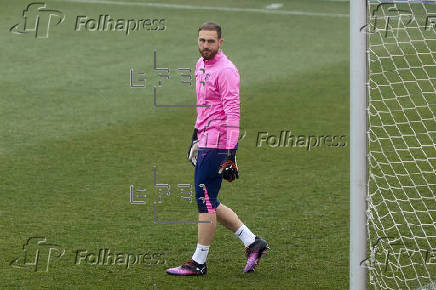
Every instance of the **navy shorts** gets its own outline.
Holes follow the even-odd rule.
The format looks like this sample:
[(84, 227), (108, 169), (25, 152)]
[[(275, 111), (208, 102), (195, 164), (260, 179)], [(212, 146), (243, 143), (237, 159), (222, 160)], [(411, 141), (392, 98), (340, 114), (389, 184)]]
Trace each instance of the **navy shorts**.
[(196, 198), (199, 213), (213, 213), (220, 203), (217, 198), (223, 179), (218, 173), (220, 166), (225, 160), (227, 151), (226, 149), (204, 148), (199, 148), (198, 152), (197, 163), (195, 169), (194, 178)]

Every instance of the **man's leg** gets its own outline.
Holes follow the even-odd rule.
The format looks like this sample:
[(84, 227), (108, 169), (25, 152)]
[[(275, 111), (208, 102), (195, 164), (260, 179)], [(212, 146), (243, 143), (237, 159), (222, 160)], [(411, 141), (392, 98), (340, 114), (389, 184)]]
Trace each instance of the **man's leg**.
[(218, 155), (216, 150), (208, 150), (199, 148), (197, 162), (194, 174), (194, 178), (196, 197), (199, 215), (199, 221), (208, 221), (206, 222), (198, 223), (198, 233), (197, 246), (192, 258), (180, 267), (167, 269), (167, 274), (180, 275), (203, 275), (207, 273), (206, 261), (211, 243), (215, 234), (216, 226), (216, 209), (219, 204), (217, 197), (222, 181), (222, 177), (217, 174), (218, 170), (224, 155)]
[(232, 209), (227, 207), (221, 203), (217, 208), (216, 211), (216, 216), (219, 223), (225, 227), (233, 232), (236, 232), (243, 224), (241, 220), (238, 217), (236, 213), (234, 213)]
[(267, 242), (261, 238), (256, 236), (251, 232), (249, 228), (244, 225), (233, 210), (229, 208), (222, 204), (220, 204), (216, 209), (216, 215), (218, 222), (230, 230), (243, 242), (246, 249), (247, 263), (244, 269), (245, 273), (254, 271), (255, 268), (258, 264), (262, 254), (265, 254), (267, 249), (269, 249), (269, 246)]
[(202, 149), (200, 148), (198, 153), (199, 155), (194, 174), (195, 189), (199, 215), (199, 221), (203, 221), (198, 224), (198, 240), (197, 247), (192, 257), (194, 261), (200, 264), (205, 264), (209, 250), (210, 245), (213, 239), (216, 229), (216, 209), (219, 204), (217, 198), (222, 182), (222, 177), (218, 174), (218, 170), (224, 156), (219, 154), (218, 149)]
[(247, 247), (255, 241), (255, 236), (242, 222), (238, 217), (236, 213), (234, 213), (232, 209), (227, 207), (221, 203), (216, 209), (216, 214), (218, 222), (230, 230), (243, 242), (245, 247)]
[(215, 212), (213, 213), (199, 213), (199, 221), (210, 221), (207, 223), (198, 223), (198, 244), (200, 244), (206, 246), (210, 246), (211, 243), (213, 239), (216, 229), (216, 221), (217, 217)]
[(198, 223), (198, 241), (196, 249), (192, 257), (193, 260), (200, 264), (204, 264), (206, 261), (211, 243), (213, 239), (216, 229), (216, 212), (210, 213), (199, 213), (199, 221), (207, 221), (207, 223)]

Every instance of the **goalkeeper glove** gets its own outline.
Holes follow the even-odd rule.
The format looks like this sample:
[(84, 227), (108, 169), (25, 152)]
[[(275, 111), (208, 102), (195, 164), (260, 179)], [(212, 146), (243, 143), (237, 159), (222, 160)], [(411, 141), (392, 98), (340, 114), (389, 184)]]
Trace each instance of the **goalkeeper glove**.
[(222, 175), (224, 179), (225, 179), (229, 182), (231, 182), (234, 180), (239, 178), (238, 170), (237, 166), (236, 157), (236, 149), (229, 149), (228, 151), (227, 149), (227, 154), (226, 158), (223, 163), (222, 163), (218, 172), (218, 174)]
[(194, 167), (196, 166), (198, 153), (198, 141), (199, 143), (198, 136), (198, 129), (196, 128), (194, 128), (194, 130), (190, 147), (188, 151), (187, 156), (188, 160), (192, 163)]

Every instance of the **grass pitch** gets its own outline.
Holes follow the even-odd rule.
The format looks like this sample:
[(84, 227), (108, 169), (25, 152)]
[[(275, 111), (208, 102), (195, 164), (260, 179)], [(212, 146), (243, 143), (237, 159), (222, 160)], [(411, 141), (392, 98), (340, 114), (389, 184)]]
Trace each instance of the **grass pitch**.
[[(47, 8), (61, 11), (66, 16), (62, 24), (50, 26), (48, 39), (36, 39), (33, 31), (18, 35), (7, 30), (15, 24), (23, 22), (22, 13), (29, 1), (2, 1), (0, 13), (1, 70), (0, 113), (0, 227), (3, 237), (0, 241), (0, 288), (141, 289), (342, 289), (348, 286), (348, 146), (332, 147), (324, 145), (307, 150), (304, 146), (256, 146), (258, 131), (278, 136), (282, 130), (289, 130), (297, 136), (348, 136), (348, 18), (340, 15), (348, 13), (348, 3), (324, 1), (289, 1), (276, 11), (302, 11), (306, 13), (274, 14), (265, 12), (268, 1), (237, 2), (233, 1), (183, 1), (183, 7), (147, 6), (120, 1), (115, 4), (46, 1)], [(243, 275), (245, 260), (243, 244), (230, 232), (219, 225), (208, 258), (208, 275), (204, 277), (176, 277), (167, 275), (164, 269), (180, 264), (192, 256), (196, 243), (196, 224), (154, 224), (153, 201), (158, 201), (158, 190), (154, 185), (154, 165), (157, 173), (157, 183), (170, 185), (170, 191), (156, 207), (159, 220), (196, 220), (196, 204), (181, 198), (179, 184), (193, 184), (193, 167), (185, 158), (195, 120), (195, 108), (154, 107), (153, 86), (159, 82), (158, 72), (153, 71), (153, 50), (157, 51), (158, 67), (170, 68), (170, 80), (162, 79), (162, 87), (158, 89), (158, 104), (195, 104), (195, 87), (184, 84), (177, 68), (194, 68), (199, 55), (196, 40), (198, 26), (209, 19), (222, 25), (224, 42), (223, 51), (238, 67), (241, 78), (241, 126), (246, 135), (239, 143), (238, 160), (240, 179), (231, 184), (224, 182), (219, 197), (221, 202), (234, 209), (247, 226), (270, 243), (271, 249), (253, 275)], [(135, 31), (128, 34), (118, 31), (74, 31), (76, 17), (81, 15), (96, 19), (105, 14), (117, 19), (163, 18), (167, 28), (162, 31)], [(129, 185), (146, 190), (146, 204), (132, 205), (129, 200)], [(129, 88), (129, 70), (145, 73), (146, 88)], [(97, 261), (101, 248), (120, 255), (118, 263), (108, 265)], [(225, 10), (195, 9), (195, 5), (237, 8)], [(130, 255), (137, 262), (127, 267), (124, 259)], [(32, 265), (36, 253), (40, 253), (37, 265)], [(31, 237), (35, 238), (23, 249), (23, 245)], [(175, 0), (164, 3), (182, 4)]]

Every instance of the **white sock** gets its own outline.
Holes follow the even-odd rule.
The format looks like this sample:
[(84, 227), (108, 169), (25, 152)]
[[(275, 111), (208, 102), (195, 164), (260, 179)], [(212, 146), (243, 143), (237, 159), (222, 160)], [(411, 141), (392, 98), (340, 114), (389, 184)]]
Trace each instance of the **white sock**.
[(244, 243), (245, 247), (247, 247), (252, 243), (255, 241), (255, 235), (244, 225), (242, 225), (235, 233), (236, 236)]
[(197, 247), (195, 252), (192, 257), (193, 260), (199, 264), (204, 264), (206, 261), (210, 246), (204, 246), (200, 244), (197, 244)]

